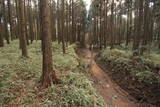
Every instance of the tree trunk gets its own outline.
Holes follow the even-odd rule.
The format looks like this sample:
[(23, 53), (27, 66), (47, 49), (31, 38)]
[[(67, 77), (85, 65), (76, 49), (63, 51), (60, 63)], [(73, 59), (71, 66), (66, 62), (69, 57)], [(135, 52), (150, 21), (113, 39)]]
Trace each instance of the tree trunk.
[(0, 47), (3, 47), (4, 45), (3, 36), (2, 31), (1, 18), (1, 12), (0, 14)]
[(26, 34), (25, 24), (24, 11), (24, 4), (22, 4), (26, 1), (22, 0), (17, 1), (19, 2), (19, 7), (20, 11), (19, 9), (20, 13), (19, 15), (20, 17), (21, 32), (20, 38), (21, 42), (21, 44), (22, 48), (21, 46), (22, 52), (22, 56), (24, 57), (28, 57), (27, 48)]
[(130, 30), (129, 25), (129, 18), (130, 20), (129, 16), (130, 16), (129, 12), (129, 8), (128, 6), (127, 13), (127, 27), (126, 40), (126, 45), (127, 47), (129, 43), (130, 33), (129, 35)]
[(27, 19), (28, 13), (27, 15), (26, 4), (25, 6), (26, 3), (24, 1), (24, 12), (25, 20), (24, 18), (25, 22), (25, 26), (26, 36), (27, 45), (29, 45), (29, 36), (28, 38), (29, 33), (28, 35), (27, 23), (28, 17)]
[(71, 17), (72, 21), (72, 43), (76, 42), (75, 41), (75, 36), (76, 38), (75, 31), (75, 24), (74, 11), (74, 0), (71, 0), (72, 10), (72, 19)]
[(32, 14), (31, 0), (28, 0), (28, 10), (29, 24), (29, 32), (31, 43), (32, 44), (34, 39), (34, 35), (33, 26), (33, 14), (32, 16), (33, 12)]
[(51, 83), (55, 83), (57, 82), (57, 78), (54, 70), (53, 69), (52, 53), (52, 48), (51, 35), (50, 24), (50, 20), (49, 3), (48, 5), (49, 1), (47, 0), (40, 0), (40, 4), (41, 16), (42, 32), (43, 54), (43, 63), (42, 76), (41, 80), (42, 78), (42, 87), (46, 88), (47, 87), (51, 85), (53, 84)]
[(1, 22), (2, 18), (2, 5), (0, 3), (0, 47), (3, 47), (4, 45), (3, 37), (2, 32), (2, 26)]
[(65, 54), (65, 41), (64, 34), (65, 36), (65, 31), (64, 22), (65, 24), (64, 19), (64, 13), (65, 15), (64, 10), (64, 0), (62, 0), (62, 17), (61, 15), (62, 19), (61, 17), (62, 23), (61, 22), (62, 26), (62, 44), (63, 54)]
[(5, 4), (5, 0), (3, 0), (3, 9), (2, 7), (3, 11), (3, 17), (4, 23), (5, 33), (4, 33), (6, 41), (7, 41), (7, 44), (10, 44), (9, 36), (8, 27), (7, 18), (6, 13), (6, 9), (4, 8), (6, 8)]
[(60, 9), (59, 4), (60, 6), (60, 1), (58, 0), (57, 3), (57, 23), (58, 35), (58, 43), (62, 42), (61, 41), (61, 32), (60, 19)]
[(16, 16), (18, 21), (17, 22), (17, 35), (19, 39), (19, 48), (21, 49), (22, 45), (21, 41), (22, 43), (21, 38), (21, 31), (20, 27), (21, 29), (20, 25), (21, 27), (20, 22), (20, 14), (19, 16), (20, 13), (18, 7), (19, 9), (19, 5), (18, 0), (15, 0), (16, 4)]
[(99, 35), (100, 45), (100, 49), (102, 49), (102, 2), (100, 2), (99, 12), (100, 18), (100, 25), (99, 30), (100, 28), (99, 32), (100, 30)]
[(114, 7), (114, 0), (112, 0), (111, 9), (111, 19), (110, 17), (111, 25), (111, 50), (113, 48), (114, 44), (114, 11), (113, 13)]
[(12, 13), (11, 9), (12, 11), (11, 4), (10, 0), (7, 0), (8, 8), (8, 16), (10, 27), (10, 36), (12, 41), (14, 38), (15, 38), (13, 34), (13, 28), (12, 17)]
[(134, 39), (133, 50), (134, 50), (138, 49), (142, 38), (142, 29), (143, 15), (143, 1), (145, 0), (137, 0), (136, 3), (137, 3), (138, 11), (137, 19), (135, 25), (136, 23), (136, 33), (134, 34), (136, 34)]

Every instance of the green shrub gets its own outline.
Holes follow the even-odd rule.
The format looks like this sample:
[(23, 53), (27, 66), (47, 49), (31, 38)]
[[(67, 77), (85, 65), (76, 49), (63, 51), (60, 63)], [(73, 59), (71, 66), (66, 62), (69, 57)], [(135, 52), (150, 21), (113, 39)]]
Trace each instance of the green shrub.
[(100, 54), (100, 59), (101, 59), (106, 62), (111, 66), (113, 70), (122, 72), (126, 71), (132, 76), (140, 81), (142, 81), (148, 83), (156, 83), (157, 81), (160, 82), (158, 79), (160, 78), (160, 75), (157, 73), (160, 71), (156, 72), (157, 67), (159, 70), (160, 68), (160, 55), (151, 53), (152, 54), (144, 54), (143, 56), (139, 56), (133, 57), (131, 51), (115, 49), (111, 50), (107, 48), (108, 49), (102, 50), (102, 52)]
[(142, 72), (138, 72), (136, 75), (137, 78), (138, 76), (138, 81), (143, 82), (149, 83), (152, 84), (153, 82), (157, 82), (156, 79), (156, 77), (154, 73), (150, 71), (144, 71)]
[[(60, 107), (95, 107), (93, 106), (100, 107), (106, 107), (106, 105), (103, 99), (103, 98), (96, 94), (96, 90), (93, 88), (92, 83), (87, 77), (80, 73), (76, 72), (69, 72), (65, 77), (63, 81), (64, 81), (63, 85), (57, 85), (55, 88), (54, 85), (51, 89), (52, 92), (50, 92), (54, 94), (52, 95), (55, 95), (56, 90), (60, 90), (59, 98), (57, 99), (62, 99), (57, 101), (59, 102), (56, 102), (56, 106), (57, 105)], [(50, 102), (53, 102), (51, 99)]]

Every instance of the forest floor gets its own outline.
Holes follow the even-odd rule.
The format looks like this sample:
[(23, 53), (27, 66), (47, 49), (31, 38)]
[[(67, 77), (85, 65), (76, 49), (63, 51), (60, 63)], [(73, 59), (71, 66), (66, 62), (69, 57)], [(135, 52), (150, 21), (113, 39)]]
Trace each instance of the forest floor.
[(21, 58), (21, 52), (18, 47), (19, 47), (19, 43), (17, 40), (12, 42), (12, 44), (8, 45), (0, 49), (0, 107), (108, 107), (101, 96), (97, 93), (92, 83), (94, 83), (90, 79), (86, 74), (85, 69), (79, 65), (79, 58), (75, 52), (75, 45), (71, 45), (66, 48), (66, 54), (62, 54), (62, 45), (57, 43), (58, 42), (53, 42), (53, 57), (54, 69), (56, 70), (56, 74), (58, 78), (62, 80), (62, 84), (55, 84), (50, 87), (46, 89), (42, 89), (42, 90), (37, 87), (39, 85), (42, 67), (41, 42), (39, 41), (33, 43), (28, 46), (29, 58)]
[(93, 58), (96, 54), (94, 51), (93, 53), (88, 49), (79, 49), (77, 53), (80, 53), (80, 57), (82, 57), (86, 62), (87, 63), (90, 65), (89, 72), (91, 73), (92, 77), (92, 78), (94, 81), (94, 86), (97, 90), (98, 92), (104, 99), (107, 104), (112, 105), (115, 107), (137, 107), (140, 105), (138, 104), (137, 104), (135, 99), (131, 96), (118, 85), (113, 81), (111, 77), (98, 66)]
[[(83, 49), (77, 48), (75, 44), (66, 47), (66, 54), (62, 54), (62, 45), (57, 43), (58, 42), (53, 42), (52, 47), (53, 45), (53, 58), (54, 68), (58, 77), (62, 80), (62, 84), (55, 84), (47, 89), (41, 90), (36, 86), (40, 83), (40, 78), (42, 70), (42, 63), (41, 44), (40, 40), (28, 46), (29, 58), (21, 58), (21, 52), (19, 49), (19, 43), (17, 40), (12, 42), (12, 44), (8, 45), (0, 49), (0, 107), (61, 107), (153, 107), (151, 106), (139, 106), (139, 101), (133, 98), (133, 94), (126, 93), (129, 91), (123, 91), (126, 89), (122, 89), (124, 86), (129, 87), (124, 81), (132, 81), (130, 80), (126, 80), (121, 74), (125, 73), (122, 69), (121, 72), (117, 70), (115, 79), (118, 79), (118, 84), (110, 74), (110, 72), (113, 73), (113, 71), (109, 69), (109, 65), (108, 64), (103, 68), (99, 62), (94, 59), (97, 54), (96, 52), (92, 52), (88, 49)], [(151, 92), (145, 91), (148, 93), (156, 94), (156, 97), (150, 97), (149, 101), (154, 99), (159, 104), (159, 93), (160, 91), (153, 87), (151, 90), (153, 90), (156, 92)], [(142, 92), (149, 88), (145, 86), (137, 90)], [(120, 86), (119, 82), (125, 83)], [(119, 66), (123, 69), (125, 68), (122, 65)], [(117, 56), (117, 51), (113, 54)], [(153, 59), (159, 59), (159, 56)], [(149, 78), (154, 77), (152, 74)], [(121, 60), (124, 62), (127, 60)], [(150, 87), (154, 85), (150, 84)], [(133, 85), (129, 82), (128, 84)], [(137, 85), (138, 82), (136, 82), (136, 87)], [(109, 58), (107, 56), (105, 59)], [(148, 95), (147, 93), (143, 95)], [(142, 67), (140, 64), (140, 68)], [(160, 107), (159, 105), (156, 107)], [(136, 90), (136, 96), (137, 92)]]

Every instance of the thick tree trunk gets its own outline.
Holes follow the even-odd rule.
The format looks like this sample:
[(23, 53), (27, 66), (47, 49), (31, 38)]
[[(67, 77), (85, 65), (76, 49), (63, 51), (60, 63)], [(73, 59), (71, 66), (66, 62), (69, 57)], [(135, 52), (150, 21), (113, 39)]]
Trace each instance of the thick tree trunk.
[(149, 34), (148, 31), (150, 30), (149, 27), (150, 24), (149, 19), (150, 16), (149, 11), (149, 0), (145, 0), (144, 14), (144, 27), (143, 40), (142, 45), (146, 45), (148, 41)]
[(135, 2), (139, 4), (137, 4), (138, 8), (138, 12), (137, 19), (135, 25), (136, 23), (136, 33), (134, 34), (136, 34), (134, 39), (133, 50), (135, 50), (139, 48), (140, 43), (142, 39), (142, 29), (143, 15), (143, 4), (144, 0), (138, 0)]
[(42, 87), (44, 87), (44, 88), (49, 86), (53, 83), (56, 83), (57, 82), (57, 78), (55, 74), (55, 71), (53, 69), (52, 52), (52, 48), (51, 35), (50, 24), (50, 20), (49, 3), (48, 5), (49, 1), (47, 0), (40, 0), (41, 16), (42, 31), (43, 51), (43, 67), (42, 71), (43, 70), (42, 76), (41, 80), (42, 78)]

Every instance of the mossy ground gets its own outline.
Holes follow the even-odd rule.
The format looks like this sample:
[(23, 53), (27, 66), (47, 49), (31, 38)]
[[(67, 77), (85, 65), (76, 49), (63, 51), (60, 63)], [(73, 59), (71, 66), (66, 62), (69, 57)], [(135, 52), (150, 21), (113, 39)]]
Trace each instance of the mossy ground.
[(71, 45), (67, 47), (66, 54), (63, 54), (61, 48), (62, 46), (56, 42), (53, 43), (53, 58), (54, 68), (58, 77), (62, 80), (62, 84), (57, 84), (43, 90), (39, 90), (37, 87), (42, 71), (42, 57), (40, 41), (35, 42), (28, 46), (29, 58), (21, 58), (21, 52), (19, 49), (18, 41), (17, 40), (8, 45), (4, 45), (6, 46), (0, 49), (0, 107), (10, 106), (31, 107), (59, 107), (94, 107), (92, 106), (101, 107), (105, 107), (106, 105), (103, 99), (97, 94), (95, 90), (92, 86), (92, 81), (87, 78), (87, 76), (81, 72), (77, 66), (79, 65), (78, 58), (74, 50), (75, 45)]

